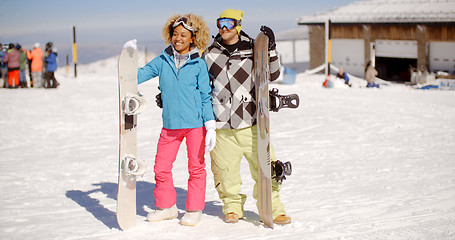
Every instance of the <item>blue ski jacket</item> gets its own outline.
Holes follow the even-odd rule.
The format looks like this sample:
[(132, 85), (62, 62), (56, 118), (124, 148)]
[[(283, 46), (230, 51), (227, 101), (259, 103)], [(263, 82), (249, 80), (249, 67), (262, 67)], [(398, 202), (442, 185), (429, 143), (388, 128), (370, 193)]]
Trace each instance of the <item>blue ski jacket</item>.
[(138, 70), (138, 83), (140, 84), (153, 78), (158, 76), (163, 106), (162, 116), (163, 122), (163, 127), (167, 129), (177, 129), (198, 128), (204, 126), (205, 121), (214, 120), (211, 95), (212, 90), (209, 81), (209, 77), (206, 63), (200, 56), (199, 51), (191, 51), (188, 59), (178, 70), (174, 61), (173, 47), (169, 46), (160, 55)]
[(46, 71), (49, 72), (55, 72), (57, 69), (57, 55), (53, 52), (51, 52), (46, 58), (45, 60), (46, 64)]

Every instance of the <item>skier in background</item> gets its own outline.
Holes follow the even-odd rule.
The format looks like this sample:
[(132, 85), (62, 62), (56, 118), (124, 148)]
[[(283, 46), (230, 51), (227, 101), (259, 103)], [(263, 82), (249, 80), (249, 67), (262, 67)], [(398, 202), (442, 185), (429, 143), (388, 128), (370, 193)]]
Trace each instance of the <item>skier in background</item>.
[(31, 51), (27, 51), (27, 57), (31, 62), (31, 71), (32, 79), (31, 81), (33, 85), (31, 86), (38, 88), (42, 87), (42, 81), (43, 61), (43, 54), (39, 43), (35, 43), (34, 45), (34, 49)]
[(9, 88), (18, 88), (19, 84), (19, 80), (20, 60), (20, 54), (13, 43), (9, 43), (9, 49), (8, 49), (4, 58), (4, 62), (8, 63), (7, 64), (8, 74), (8, 80)]
[(373, 66), (371, 61), (370, 60), (367, 64), (365, 71), (365, 79), (367, 82), (367, 88), (371, 88), (374, 87), (379, 88), (379, 84), (376, 84), (375, 82), (375, 78), (378, 74), (377, 70)]
[[(205, 204), (206, 178), (207, 174), (205, 169), (204, 148), (208, 151), (212, 150), (216, 140), (215, 123), (210, 93), (211, 91), (206, 63), (200, 56), (200, 50), (206, 48), (209, 42), (209, 30), (202, 17), (192, 14), (171, 16), (163, 27), (162, 36), (167, 44), (171, 44), (163, 52), (138, 71), (138, 84), (142, 83), (158, 76), (161, 93), (163, 126), (158, 143), (154, 169), (156, 185), (154, 192), (156, 211), (148, 213), (147, 219), (152, 222), (176, 218), (178, 214), (176, 203), (176, 193), (173, 183), (172, 166), (182, 141), (186, 138), (188, 157), (188, 168), (189, 174), (186, 207), (186, 212), (180, 221), (181, 225), (194, 226), (200, 221)], [(136, 39), (125, 43), (124, 47), (132, 47), (137, 49)]]
[(20, 56), (20, 63), (19, 80), (19, 84), (21, 88), (27, 88), (26, 71), (26, 54), (22, 48), (20, 44), (16, 44), (16, 48), (19, 52)]
[(6, 54), (6, 47), (1, 44), (0, 45), (0, 68), (1, 72), (0, 73), (0, 77), (3, 81), (3, 86), (0, 87), (6, 87), (8, 86), (7, 81), (7, 64), (3, 61)]
[(51, 51), (53, 47), (54, 43), (53, 45), (53, 42), (47, 42), (45, 46), (44, 58), (45, 57), (47, 57)]
[(336, 77), (344, 80), (344, 83), (350, 87), (351, 87), (351, 85), (349, 81), (350, 80), (347, 74), (345, 73), (343, 68), (341, 67), (340, 66), (339, 71)]
[(46, 64), (44, 76), (44, 87), (47, 88), (57, 88), (59, 84), (55, 77), (55, 70), (56, 72), (58, 66), (57, 57), (57, 50), (53, 47), (49, 48), (48, 47), (46, 51), (45, 64)]
[(327, 75), (324, 82), (323, 82), (322, 86), (326, 88), (333, 88), (333, 83), (330, 75)]
[[(212, 162), (211, 166), (214, 177), (215, 186), (224, 205), (222, 209), (227, 223), (236, 223), (239, 219), (244, 217), (244, 204), (247, 196), (240, 193), (241, 187), (240, 165), (243, 156), (247, 159), (252, 177), (255, 182), (253, 196), (256, 201), (258, 196), (257, 185), (258, 162), (257, 151), (257, 126), (255, 96), (255, 84), (252, 78), (253, 64), (253, 46), (254, 40), (241, 30), (244, 12), (240, 10), (227, 9), (223, 11), (217, 21), (219, 32), (215, 38), (213, 44), (205, 51), (203, 56), (207, 63), (212, 85), (213, 106), (216, 119), (216, 144), (214, 150), (210, 153)], [(291, 222), (291, 218), (286, 215), (283, 205), (279, 197), (280, 183), (272, 179), (272, 203), (274, 224), (287, 224)], [(279, 76), (280, 65), (276, 51), (275, 37), (272, 30), (265, 25), (259, 29), (269, 37), (269, 48), (271, 81), (276, 80)], [(277, 161), (272, 148), (271, 153), (272, 162)]]

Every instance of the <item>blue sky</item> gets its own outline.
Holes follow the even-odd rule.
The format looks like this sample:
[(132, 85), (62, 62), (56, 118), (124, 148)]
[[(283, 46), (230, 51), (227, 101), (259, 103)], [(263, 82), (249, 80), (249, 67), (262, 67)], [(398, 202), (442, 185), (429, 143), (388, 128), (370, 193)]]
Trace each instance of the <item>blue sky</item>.
[[(204, 0), (171, 1), (161, 0), (132, 0), (128, 1), (112, 0), (14, 0), (0, 0), (0, 43), (19, 42), (26, 48), (31, 48), (35, 41), (44, 44), (49, 41), (53, 41), (57, 48), (71, 55), (72, 37), (72, 27), (76, 25), (78, 48), (97, 49), (94, 54), (107, 55), (117, 46), (121, 47), (123, 43), (132, 38), (138, 39), (139, 46), (148, 46), (153, 51), (157, 51), (164, 46), (161, 40), (161, 28), (167, 18), (174, 13), (186, 13), (191, 12), (203, 16), (210, 28), (212, 36), (217, 33), (215, 21), (221, 12), (228, 8), (244, 10), (243, 30), (253, 37), (257, 35), (260, 25), (266, 25), (270, 27), (276, 32), (297, 28), (296, 19), (301, 16), (312, 15), (318, 12), (324, 12), (354, 2), (354, 0), (277, 0), (273, 1), (269, 0), (254, 1), (244, 0), (232, 0), (226, 1)], [(78, 57), (82, 57), (78, 51)]]

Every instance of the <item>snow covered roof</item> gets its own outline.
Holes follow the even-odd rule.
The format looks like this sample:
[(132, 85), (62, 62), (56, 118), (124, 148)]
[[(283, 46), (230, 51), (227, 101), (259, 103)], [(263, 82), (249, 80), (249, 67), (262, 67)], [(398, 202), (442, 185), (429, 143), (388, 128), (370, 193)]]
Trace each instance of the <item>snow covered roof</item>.
[(455, 22), (455, 0), (367, 0), (365, 1), (357, 1), (345, 6), (329, 11), (310, 16), (302, 16), (297, 21), (298, 25), (318, 24), (325, 23), (328, 18), (333, 23), (412, 23), (421, 22), (430, 23)]

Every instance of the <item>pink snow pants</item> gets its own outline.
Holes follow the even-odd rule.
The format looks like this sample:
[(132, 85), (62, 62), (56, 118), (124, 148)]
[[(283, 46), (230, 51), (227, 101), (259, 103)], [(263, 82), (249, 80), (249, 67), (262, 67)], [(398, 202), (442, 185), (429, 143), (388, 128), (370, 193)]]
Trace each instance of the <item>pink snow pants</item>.
[(206, 178), (205, 161), (204, 157), (205, 151), (205, 137), (206, 131), (204, 127), (199, 128), (183, 129), (162, 129), (158, 143), (154, 169), (156, 185), (154, 190), (155, 206), (159, 208), (169, 208), (176, 204), (176, 193), (173, 182), (172, 168), (180, 146), (185, 137), (186, 141), (188, 156), (188, 167), (189, 175), (187, 191), (186, 211), (194, 211), (203, 210), (205, 205)]

